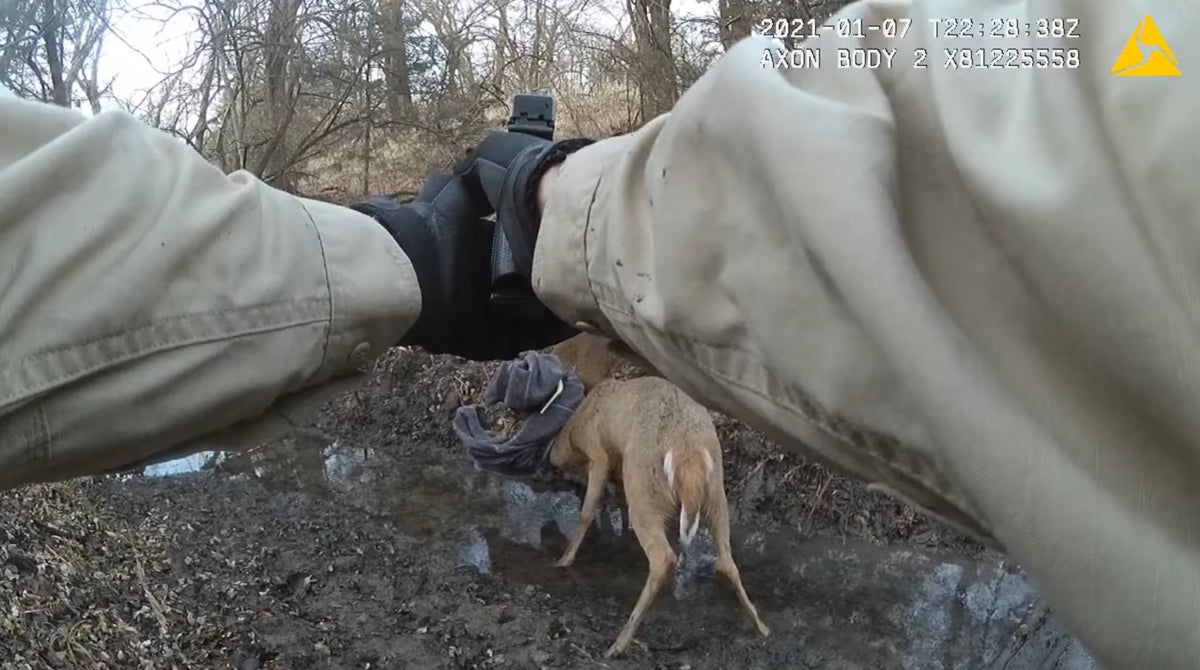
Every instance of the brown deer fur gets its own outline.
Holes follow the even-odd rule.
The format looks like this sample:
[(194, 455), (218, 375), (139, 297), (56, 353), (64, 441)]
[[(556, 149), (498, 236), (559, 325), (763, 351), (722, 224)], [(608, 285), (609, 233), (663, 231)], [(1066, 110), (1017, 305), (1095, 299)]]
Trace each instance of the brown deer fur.
[(620, 361), (608, 347), (609, 339), (587, 333), (580, 333), (554, 346), (552, 352), (568, 367), (573, 369), (579, 377), (586, 392), (591, 390), (598, 383), (609, 376)]
[[(724, 489), (720, 443), (708, 411), (671, 383), (661, 378), (645, 377), (624, 381), (591, 377), (584, 400), (558, 436), (549, 455), (552, 463), (565, 472), (586, 476), (587, 483), (579, 524), (556, 567), (571, 565), (598, 508), (606, 484), (612, 477), (622, 482), (629, 511), (629, 520), (649, 562), (649, 577), (625, 626), (605, 655), (607, 659), (626, 651), (647, 609), (678, 561), (665, 528), (679, 511), (678, 533), (682, 546), (690, 544), (702, 519), (712, 534), (718, 554), (714, 570), (729, 581), (760, 635), (769, 635), (769, 628), (762, 622), (747, 595), (731, 553), (728, 508)], [(569, 366), (578, 362), (570, 357), (582, 351), (596, 352), (594, 342), (559, 354)], [(592, 375), (612, 368), (588, 359), (576, 368)]]

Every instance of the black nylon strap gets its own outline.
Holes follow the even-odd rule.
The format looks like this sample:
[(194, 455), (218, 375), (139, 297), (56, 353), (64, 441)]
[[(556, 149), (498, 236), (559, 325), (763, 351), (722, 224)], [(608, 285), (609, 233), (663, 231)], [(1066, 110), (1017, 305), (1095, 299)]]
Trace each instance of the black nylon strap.
[(534, 219), (540, 227), (541, 213), (537, 196), (541, 179), (549, 169), (564, 162), (569, 155), (595, 142), (595, 140), (582, 138), (561, 141), (553, 145), (535, 166), (529, 177), (529, 181), (526, 186), (525, 198), (530, 204), (530, 210), (535, 215)]
[(571, 154), (595, 141), (587, 139), (572, 139), (551, 144), (539, 149), (531, 148), (514, 159), (514, 164), (507, 173), (497, 213), (497, 223), (501, 226), (510, 246), (517, 270), (527, 278), (531, 276), (533, 258), (541, 215), (537, 200), (538, 187), (542, 176), (552, 167), (561, 163)]
[(403, 346), (415, 345), (424, 341), (432, 326), (441, 322), (445, 317), (440, 310), (445, 301), (443, 297), (433, 294), (442, 283), (437, 265), (440, 256), (436, 239), (424, 222), (429, 206), (426, 202), (414, 202), (405, 206), (384, 198), (371, 198), (367, 202), (351, 205), (351, 209), (369, 215), (382, 225), (395, 239), (413, 266), (422, 297), (422, 304), (417, 321), (397, 344)]

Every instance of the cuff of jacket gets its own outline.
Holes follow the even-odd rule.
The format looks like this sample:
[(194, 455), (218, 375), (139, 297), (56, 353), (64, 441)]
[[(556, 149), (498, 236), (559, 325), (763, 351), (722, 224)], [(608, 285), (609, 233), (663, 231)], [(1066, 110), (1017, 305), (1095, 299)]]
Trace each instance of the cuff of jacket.
[(420, 290), (412, 264), (389, 233), (371, 217), (341, 206), (300, 198), (320, 237), (330, 301), (329, 324), (323, 361), (308, 383), (313, 384), (363, 368), (402, 338), (415, 322), (421, 310)]
[(599, 141), (575, 152), (563, 162), (542, 214), (532, 269), (532, 285), (540, 300), (563, 321), (579, 330), (596, 333), (612, 333), (612, 328), (595, 298), (590, 273), (595, 246), (603, 237), (600, 230), (606, 219), (606, 204), (614, 187), (613, 180), (617, 165), (626, 153), (633, 136), (626, 135)]

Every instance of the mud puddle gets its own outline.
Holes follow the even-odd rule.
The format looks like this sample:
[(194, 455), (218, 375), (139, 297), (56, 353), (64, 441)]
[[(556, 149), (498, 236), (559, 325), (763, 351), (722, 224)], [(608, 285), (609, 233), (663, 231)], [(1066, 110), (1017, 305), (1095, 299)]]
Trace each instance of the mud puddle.
[[(1087, 670), (1095, 667), (1085, 651), (1059, 626), (1017, 566), (993, 551), (975, 557), (899, 544), (882, 546), (868, 541), (805, 537), (794, 531), (733, 527), (734, 556), (749, 594), (774, 634), (766, 640), (755, 639), (725, 584), (712, 575), (712, 541), (705, 530), (681, 560), (672, 588), (661, 592), (638, 637), (642, 647), (661, 667), (755, 667), (1057, 670)], [(612, 638), (635, 601), (645, 578), (645, 558), (632, 532), (625, 530), (620, 509), (611, 498), (570, 569), (551, 568), (578, 520), (579, 498), (570, 487), (553, 487), (499, 479), (439, 456), (396, 456), (387, 450), (312, 437), (242, 453), (208, 452), (148, 467), (142, 475), (157, 478), (203, 473), (224, 478), (256, 480), (271, 491), (329, 500), (376, 520), (383, 519), (416, 542), (452, 544), (456, 549), (458, 569), (493, 576), (517, 592), (537, 589), (565, 607), (595, 611), (599, 636)], [(661, 666), (663, 654), (675, 665)]]

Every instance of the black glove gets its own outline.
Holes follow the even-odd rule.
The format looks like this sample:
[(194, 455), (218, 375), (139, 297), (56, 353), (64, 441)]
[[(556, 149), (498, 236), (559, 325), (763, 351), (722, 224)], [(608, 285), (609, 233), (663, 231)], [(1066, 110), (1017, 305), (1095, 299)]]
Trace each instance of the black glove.
[(448, 353), (475, 360), (511, 359), (524, 351), (543, 348), (571, 336), (574, 332), (546, 309), (544, 317), (535, 323), (513, 324), (496, 319), (489, 308), (491, 285), (490, 259), (492, 250), (493, 224), (483, 218), (490, 213), (490, 206), (458, 175), (435, 172), (429, 176), (416, 198), (409, 204), (400, 204), (389, 198), (376, 197), (350, 207), (376, 219), (390, 232), (413, 264), (422, 296), (421, 312), (415, 324), (398, 344), (421, 347), (433, 353)]
[(454, 166), (453, 171), (473, 187), (483, 192), (507, 240), (517, 269), (527, 280), (531, 278), (533, 258), (541, 217), (537, 199), (538, 184), (549, 168), (562, 162), (570, 154), (594, 142), (589, 139), (572, 139), (554, 142), (521, 132), (495, 131), (488, 134), (481, 143)]

